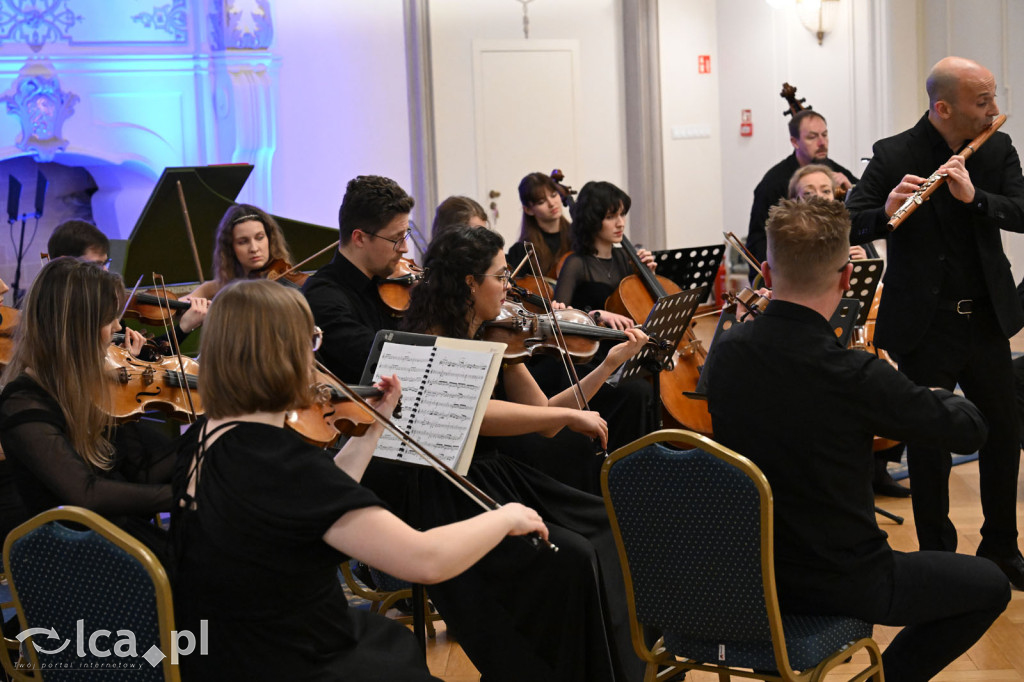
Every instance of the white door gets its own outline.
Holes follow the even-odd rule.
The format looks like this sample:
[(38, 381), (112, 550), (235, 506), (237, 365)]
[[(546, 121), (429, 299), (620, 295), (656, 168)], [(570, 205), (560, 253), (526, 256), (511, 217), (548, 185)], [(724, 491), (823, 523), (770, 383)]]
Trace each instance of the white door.
[(576, 173), (578, 166), (577, 156), (578, 42), (574, 40), (527, 40), (517, 41), (475, 40), (473, 44), (476, 145), (478, 201), (488, 210), (492, 225), (510, 243), (518, 239), (522, 212), (517, 190), (520, 180), (528, 173), (538, 171), (547, 174), (557, 167), (566, 175), (565, 183), (577, 189), (582, 183)]

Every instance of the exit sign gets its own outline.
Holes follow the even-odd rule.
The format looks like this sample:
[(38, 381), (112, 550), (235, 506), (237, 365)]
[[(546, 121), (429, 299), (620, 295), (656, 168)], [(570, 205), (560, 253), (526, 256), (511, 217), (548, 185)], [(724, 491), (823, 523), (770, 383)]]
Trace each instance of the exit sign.
[(711, 60), (710, 55), (698, 55), (698, 74), (711, 74)]

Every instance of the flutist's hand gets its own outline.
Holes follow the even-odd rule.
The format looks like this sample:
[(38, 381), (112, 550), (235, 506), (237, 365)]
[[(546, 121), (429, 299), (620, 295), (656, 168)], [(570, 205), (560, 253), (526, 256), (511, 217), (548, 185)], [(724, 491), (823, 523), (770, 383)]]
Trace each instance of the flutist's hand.
[(904, 202), (918, 190), (920, 186), (927, 179), (907, 173), (899, 183), (890, 193), (886, 201), (884, 209), (887, 216), (890, 217), (902, 206)]
[(975, 190), (969, 174), (964, 165), (965, 159), (960, 155), (954, 155), (938, 169), (938, 173), (947, 175), (946, 182), (953, 197), (964, 203), (969, 203), (973, 201), (975, 194)]

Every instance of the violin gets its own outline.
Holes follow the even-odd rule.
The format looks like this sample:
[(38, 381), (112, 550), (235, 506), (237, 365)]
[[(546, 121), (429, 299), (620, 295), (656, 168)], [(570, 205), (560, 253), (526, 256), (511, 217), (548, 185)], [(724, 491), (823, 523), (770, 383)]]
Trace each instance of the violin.
[(187, 302), (178, 300), (174, 295), (168, 292), (165, 297), (143, 291), (134, 293), (128, 302), (123, 316), (134, 318), (147, 325), (160, 326), (171, 322), (174, 315), (188, 310), (191, 305)]
[(0, 367), (6, 366), (10, 361), (13, 355), (14, 347), (14, 340), (15, 332), (20, 320), (20, 311), (14, 308), (0, 305)]
[[(314, 370), (315, 378), (313, 385), (314, 399), (309, 407), (289, 412), (285, 421), (285, 426), (295, 431), (306, 441), (320, 447), (332, 446), (342, 436), (362, 436), (375, 421), (373, 416), (334, 385), (330, 378), (318, 370)], [(352, 390), (364, 399), (380, 397), (383, 393), (375, 386), (351, 386)]]
[[(506, 362), (522, 362), (538, 353), (556, 354), (561, 352), (555, 338), (552, 322), (547, 315), (533, 313), (510, 301), (505, 301), (498, 317), (483, 324), (483, 340), (505, 343), (507, 347), (504, 356)], [(596, 324), (587, 313), (574, 309), (552, 311), (564, 336), (569, 356), (576, 363), (588, 362), (597, 353), (600, 340), (623, 341), (630, 339), (625, 332), (604, 327)], [(653, 337), (648, 344), (664, 348), (666, 343)]]
[(394, 313), (404, 313), (409, 307), (411, 288), (424, 278), (424, 270), (416, 265), (412, 259), (403, 257), (399, 261), (392, 275), (378, 283), (378, 294), (386, 306)]
[(756, 317), (764, 312), (770, 300), (747, 287), (743, 287), (737, 294), (727, 293), (726, 295), (730, 303), (736, 303), (742, 305), (746, 310), (749, 315)]
[(271, 281), (278, 281), (283, 284), (291, 286), (300, 290), (311, 275), (296, 270), (294, 266), (282, 258), (277, 258), (270, 261), (259, 270), (259, 275)]
[(553, 296), (553, 289), (546, 279), (540, 278), (538, 286), (538, 278), (529, 275), (515, 277), (512, 281), (509, 292), (529, 311), (539, 313), (545, 313), (544, 299), (551, 300)]
[(162, 357), (156, 361), (149, 361), (134, 357), (128, 350), (120, 346), (110, 345), (107, 350), (105, 364), (111, 378), (111, 393), (110, 414), (117, 423), (140, 418), (146, 411), (159, 410), (180, 421), (193, 421), (193, 414), (202, 414), (203, 410), (198, 392), (198, 361), (183, 355), (184, 375), (179, 371), (178, 357)]
[[(693, 431), (708, 435), (712, 434), (712, 424), (706, 401), (687, 396), (695, 391), (707, 353), (701, 341), (696, 336), (691, 326), (687, 327), (682, 340), (673, 355), (671, 368), (663, 370), (659, 378), (660, 389), (663, 411), (673, 422)], [(666, 296), (681, 292), (680, 287), (667, 278), (654, 275), (642, 261), (628, 238), (623, 237), (622, 246), (638, 273), (625, 277), (604, 305), (607, 310), (628, 316), (635, 321), (645, 320), (655, 302)]]

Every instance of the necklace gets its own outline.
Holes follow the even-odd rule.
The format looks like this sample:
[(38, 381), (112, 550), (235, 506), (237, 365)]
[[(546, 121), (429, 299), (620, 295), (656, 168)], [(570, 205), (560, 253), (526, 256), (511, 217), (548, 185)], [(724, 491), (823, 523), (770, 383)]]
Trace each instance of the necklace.
[(614, 257), (610, 257), (607, 259), (600, 258), (594, 254), (594, 259), (595, 263), (603, 268), (605, 275), (606, 282), (612, 284), (614, 279), (615, 269)]

